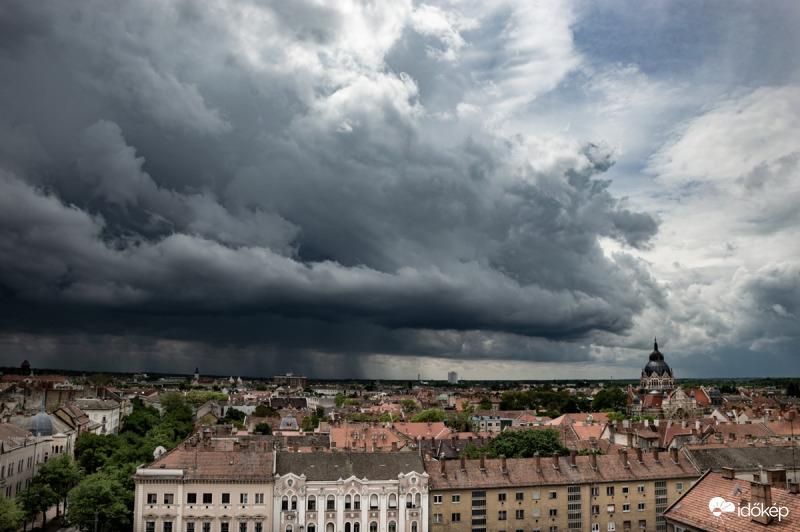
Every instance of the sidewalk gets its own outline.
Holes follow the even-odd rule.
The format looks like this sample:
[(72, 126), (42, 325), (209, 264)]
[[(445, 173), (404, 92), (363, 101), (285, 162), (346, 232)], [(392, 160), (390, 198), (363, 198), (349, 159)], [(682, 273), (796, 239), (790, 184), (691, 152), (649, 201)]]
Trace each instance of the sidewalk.
[[(54, 506), (47, 511), (47, 521), (45, 530), (50, 531), (61, 531), (76, 530), (60, 527), (55, 523), (56, 517), (56, 507)], [(38, 513), (36, 518), (32, 523), (28, 521), (27, 530), (29, 532), (33, 530), (42, 530), (43, 519), (41, 513)], [(20, 532), (24, 529), (20, 526), (19, 530)], [(62, 512), (59, 517), (64, 514)]]

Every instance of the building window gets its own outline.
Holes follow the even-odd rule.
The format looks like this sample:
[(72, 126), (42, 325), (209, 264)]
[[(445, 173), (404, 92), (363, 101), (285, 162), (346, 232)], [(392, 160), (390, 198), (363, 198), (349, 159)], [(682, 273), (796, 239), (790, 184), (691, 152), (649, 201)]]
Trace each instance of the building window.
[(614, 504), (611, 504), (607, 505), (607, 513), (611, 513), (610, 514), (615, 512), (615, 506)]
[(254, 503), (257, 504), (264, 504), (264, 493), (258, 493), (254, 494)]
[(557, 491), (550, 491), (549, 494), (549, 499), (556, 499), (557, 497)]
[(370, 497), (370, 509), (377, 509), (379, 503), (377, 494), (372, 494)]
[(174, 504), (174, 494), (164, 494), (164, 496), (163, 501), (165, 505), (170, 505)]
[(516, 519), (524, 519), (524, 510), (522, 509), (517, 509), (516, 512)]
[(436, 504), (442, 504), (442, 495), (434, 495), (433, 498), (433, 503)]
[(147, 496), (147, 504), (153, 505), (157, 504), (157, 494), (153, 493), (148, 493)]
[(460, 503), (460, 494), (453, 494), (451, 498), (451, 502), (454, 503)]
[(621, 489), (622, 494), (625, 495), (629, 494), (629, 486), (623, 486)]
[(534, 491), (533, 494), (532, 499), (535, 500), (540, 500), (540, 492), (538, 491)]
[(614, 487), (612, 486), (608, 486), (606, 492), (607, 490), (607, 496), (614, 496)]
[(639, 502), (638, 505), (638, 511), (645, 511), (646, 509), (646, 503), (644, 502)]
[(591, 526), (591, 532), (600, 532), (600, 524), (598, 523), (592, 523)]
[(644, 494), (645, 492), (645, 485), (638, 485), (637, 488), (638, 493), (640, 494)]
[(209, 523), (203, 523), (202, 526), (202, 532), (211, 532), (211, 524)]
[(646, 521), (647, 520), (639, 520), (639, 529), (645, 530), (647, 528)]
[(533, 518), (537, 518), (537, 519), (541, 517), (541, 509), (537, 508), (534, 508), (531, 512)]
[(552, 517), (557, 517), (558, 513), (558, 510), (555, 508), (551, 508), (549, 511), (549, 515), (552, 519)]
[(592, 505), (591, 508), (591, 514), (596, 515), (598, 515), (600, 512), (599, 505)]
[(230, 504), (230, 493), (223, 493), (221, 496), (221, 504), (226, 505), (226, 504)]
[[(390, 521), (388, 527), (388, 532), (397, 532), (397, 526), (395, 521)], [(440, 516), (441, 519), (441, 514), (439, 514)]]
[(591, 496), (599, 496), (599, 488), (597, 487), (592, 487), (591, 490)]
[(307, 510), (310, 511), (315, 511), (316, 509), (316, 500), (315, 496), (311, 495), (308, 499), (307, 504)]
[[(309, 523), (306, 528), (307, 532), (316, 532), (316, 529), (314, 524), (313, 523)], [(260, 523), (257, 523), (255, 532), (263, 532)]]
[(352, 506), (352, 501), (351, 494), (350, 496), (349, 494), (345, 496), (344, 509), (346, 510), (350, 510)]
[[(396, 494), (392, 493), (389, 495), (389, 499), (388, 502), (389, 508), (397, 508), (397, 498)], [(438, 505), (439, 504), (441, 504), (441, 496), (440, 494), (439, 499)]]
[(230, 532), (230, 530), (229, 523), (225, 522), (224, 522), (220, 524), (220, 532)]
[(369, 532), (378, 532), (378, 527), (377, 522), (373, 521), (369, 523)]
[(461, 513), (452, 513), (451, 517), (451, 521), (455, 523), (459, 522), (461, 521), (460, 514)]
[(552, 525), (549, 527), (549, 531), (552, 532), (558, 532), (558, 526), (556, 525)]
[(247, 504), (248, 502), (248, 493), (240, 493), (240, 504)]
[(146, 521), (146, 526), (145, 528), (146, 532), (155, 532), (155, 522), (149, 521), (147, 523)]
[(296, 511), (297, 509), (297, 502), (298, 500), (296, 496), (292, 496), (291, 501), (291, 509), (292, 511)]
[(676, 490), (680, 491), (683, 490), (683, 482), (677, 482), (676, 485)]
[(164, 522), (163, 525), (163, 532), (173, 532), (173, 524), (170, 520), (169, 522)]
[(213, 498), (212, 494), (210, 493), (204, 493), (202, 497), (202, 500), (203, 504), (212, 504)]
[(609, 522), (607, 525), (607, 531), (610, 532), (615, 532), (616, 530), (615, 522)]
[(622, 506), (622, 511), (625, 512), (629, 512), (630, 510), (630, 504), (628, 503), (623, 503)]
[(433, 515), (433, 522), (436, 523), (441, 523), (443, 522), (442, 518), (442, 514), (438, 513), (434, 514)]
[(498, 501), (502, 502), (506, 501), (506, 493), (499, 493), (498, 496)]
[(355, 510), (359, 510), (360, 508), (360, 497), (359, 495), (355, 495), (353, 499), (353, 507)]
[(196, 504), (197, 500), (197, 494), (195, 493), (187, 493), (187, 504)]
[[(261, 522), (256, 522), (254, 528), (254, 532), (263, 532), (263, 523)], [(309, 532), (313, 532), (311, 527), (314, 525), (309, 525), (308, 530)]]
[(498, 520), (506, 520), (507, 512), (504, 510), (502, 510), (498, 512)]
[(239, 525), (239, 532), (248, 532), (247, 529), (247, 523), (245, 522), (240, 522)]
[(195, 523), (191, 523), (191, 522), (186, 524), (186, 532), (195, 532)]
[(623, 530), (630, 530), (631, 528), (631, 521), (623, 521)]
[(332, 494), (327, 497), (326, 505), (326, 509), (329, 510), (335, 510), (335, 498)]

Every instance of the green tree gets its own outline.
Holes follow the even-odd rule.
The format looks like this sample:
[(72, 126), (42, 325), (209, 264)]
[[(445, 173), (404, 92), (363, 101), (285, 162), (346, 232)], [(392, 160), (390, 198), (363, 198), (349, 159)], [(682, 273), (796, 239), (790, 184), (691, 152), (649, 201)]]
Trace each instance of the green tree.
[(452, 430), (460, 432), (467, 432), (471, 431), (473, 426), (471, 418), (471, 411), (458, 412), (452, 411), (447, 413), (445, 420), (445, 425)]
[[(486, 446), (481, 449), (481, 453), (488, 453), (493, 459), (503, 455), (510, 458), (525, 458), (532, 457), (537, 452), (543, 456), (551, 456), (557, 451), (562, 454), (568, 454), (568, 450), (564, 445), (558, 432), (553, 429), (531, 429), (518, 431), (504, 431), (490, 441)], [(470, 459), (476, 457), (470, 455)]]
[(384, 423), (388, 422), (389, 423), (393, 423), (399, 420), (399, 416), (395, 414), (389, 413), (385, 413), (378, 417), (377, 421)]
[(0, 494), (0, 532), (17, 532), (23, 520), (23, 513), (22, 511), (13, 500), (7, 498), (2, 494)]
[(81, 477), (77, 464), (73, 458), (68, 455), (64, 454), (50, 460), (40, 466), (37, 475), (41, 480), (43, 484), (50, 486), (58, 498), (57, 507), (57, 515), (60, 514), (60, 509), (62, 502), (66, 511), (66, 503), (69, 492), (79, 481)]
[(275, 409), (271, 407), (263, 405), (259, 405), (255, 408), (253, 416), (258, 417), (280, 417), (279, 412)]
[(479, 409), (482, 410), (491, 410), (492, 408), (492, 403), (489, 397), (487, 396), (483, 396), (480, 401), (479, 405)]
[(263, 422), (255, 425), (254, 428), (254, 433), (265, 435), (272, 435), (272, 429), (269, 423)]
[(133, 407), (131, 413), (125, 416), (122, 421), (121, 432), (132, 432), (137, 434), (143, 436), (157, 424), (160, 418), (158, 410), (151, 406), (144, 406), (140, 398), (135, 398), (132, 402)]
[(409, 398), (405, 398), (400, 401), (401, 406), (405, 412), (412, 412), (418, 409), (418, 404), (416, 400)]
[(445, 420), (445, 414), (443, 410), (435, 409), (428, 409), (419, 413), (410, 419), (411, 422), (440, 422)]
[(618, 423), (622, 422), (625, 418), (625, 414), (619, 411), (612, 411), (607, 414), (607, 420), (610, 422), (617, 421)]
[(599, 391), (594, 397), (592, 404), (592, 411), (601, 411), (605, 409), (620, 410), (620, 411), (626, 409), (628, 405), (628, 396), (623, 390), (617, 387), (611, 387)]
[(75, 455), (82, 469), (88, 474), (96, 472), (115, 451), (121, 447), (122, 442), (118, 436), (114, 435), (100, 435), (90, 432), (86, 432), (77, 439), (75, 445)]
[(132, 519), (134, 493), (132, 489), (127, 489), (121, 481), (104, 472), (88, 476), (75, 488), (68, 495), (70, 520), (75, 525), (89, 525), (94, 522), (96, 510), (98, 519), (98, 529), (105, 531), (116, 531), (129, 530)]
[(25, 522), (33, 519), (39, 512), (43, 512), (43, 522), (46, 522), (46, 510), (50, 507), (58, 502), (58, 497), (51, 487), (45, 484), (38, 475), (32, 479), (30, 486), (26, 490), (25, 496), (20, 499), (19, 503), (22, 509)]
[(342, 393), (339, 393), (335, 395), (334, 399), (334, 403), (337, 408), (341, 408), (346, 400), (346, 396)]

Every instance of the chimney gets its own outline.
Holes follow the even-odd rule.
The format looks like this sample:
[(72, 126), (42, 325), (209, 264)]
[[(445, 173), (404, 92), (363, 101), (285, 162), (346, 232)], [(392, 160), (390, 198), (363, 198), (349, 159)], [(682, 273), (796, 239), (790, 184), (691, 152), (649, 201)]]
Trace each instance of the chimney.
[(678, 453), (678, 449), (676, 448), (671, 448), (670, 451), (670, 456), (673, 462), (673, 463), (677, 464), (679, 461)]
[[(768, 484), (763, 484), (756, 482), (751, 482), (751, 506), (755, 506), (757, 505), (765, 509), (772, 506), (771, 486)], [(760, 512), (758, 516), (753, 517), (751, 520), (766, 526), (772, 521), (773, 517), (769, 512)]]
[(619, 450), (620, 455), (620, 459), (624, 467), (624, 468), (628, 469), (629, 467), (628, 456), (627, 449), (623, 448)]
[(653, 449), (652, 452), (653, 457), (653, 461), (656, 463), (659, 463), (659, 450), (657, 449)]
[(507, 464), (505, 455), (500, 455), (501, 463), (501, 470), (504, 475), (508, 475)]
[(767, 483), (773, 487), (780, 488), (786, 488), (786, 469), (774, 468), (776, 469), (767, 469)]
[(460, 467), (461, 471), (466, 471), (466, 458), (465, 456), (461, 456), (460, 459)]
[(553, 458), (553, 465), (554, 469), (558, 470), (560, 468), (559, 463), (559, 452), (555, 450), (552, 456)]
[(735, 433), (731, 432), (730, 434), (729, 432), (729, 441), (734, 441), (736, 440), (736, 436)]
[(480, 470), (483, 471), (485, 470), (485, 459), (487, 455), (485, 454), (481, 454), (480, 459)]
[(629, 428), (630, 426), (630, 420), (626, 419), (624, 419), (623, 422), (623, 428)]
[(456, 437), (455, 435), (451, 435), (451, 446), (454, 451), (456, 448)]
[(628, 433), (627, 436), (627, 447), (633, 448), (633, 435), (632, 433)]
[(573, 449), (573, 450), (570, 451), (570, 466), (573, 467), (577, 467), (576, 461), (577, 451)]
[(683, 429), (687, 428), (687, 422), (686, 420), (682, 420), (681, 425), (681, 426)]
[(735, 478), (735, 472), (734, 468), (727, 467), (723, 467), (722, 470), (722, 478), (726, 479), (731, 480)]
[(640, 448), (636, 448), (636, 459), (638, 463), (642, 463), (643, 462), (642, 449)]
[(442, 476), (446, 476), (445, 462), (447, 462), (443, 459), (439, 459), (440, 465), (440, 472)]
[(541, 457), (538, 451), (535, 451), (534, 456), (534, 465), (535, 469), (537, 472), (541, 472)]
[(788, 489), (789, 493), (793, 494), (797, 494), (800, 493), (800, 483), (792, 482), (791, 481), (788, 485)]
[(701, 422), (698, 418), (698, 420), (696, 420), (695, 425), (696, 430), (698, 430), (698, 432), (701, 428)]
[(336, 448), (337, 446), (336, 441), (332, 440), (331, 440), (330, 444), (331, 448)]
[(589, 454), (589, 462), (592, 468), (592, 469), (597, 470), (597, 455), (594, 451)]
[(654, 421), (654, 425), (655, 427), (659, 427), (659, 419), (655, 419)]

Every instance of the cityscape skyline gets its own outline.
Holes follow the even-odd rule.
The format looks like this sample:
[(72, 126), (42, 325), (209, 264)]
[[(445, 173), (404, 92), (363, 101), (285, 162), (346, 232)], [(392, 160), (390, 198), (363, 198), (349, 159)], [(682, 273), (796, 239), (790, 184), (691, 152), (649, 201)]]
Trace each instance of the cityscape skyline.
[(460, 379), (637, 379), (655, 336), (677, 379), (792, 375), (800, 373), (798, 313), (800, 309), (800, 145), (799, 5), (795, 2), (634, 3), (394, 2), (385, 5), (221, 2), (213, 6), (147, 1), (118, 5), (86, 0), (77, 4), (6, 2), (0, 10), (0, 95), (11, 104), (0, 107), (0, 348), (5, 366), (28, 359), (33, 366), (171, 373), (200, 367), (215, 375), (240, 366), (263, 376), (291, 371), (314, 377), (411, 379), (455, 371)]

